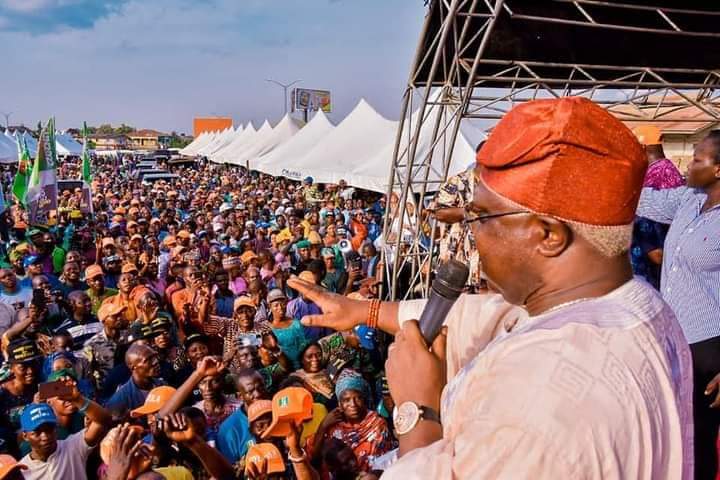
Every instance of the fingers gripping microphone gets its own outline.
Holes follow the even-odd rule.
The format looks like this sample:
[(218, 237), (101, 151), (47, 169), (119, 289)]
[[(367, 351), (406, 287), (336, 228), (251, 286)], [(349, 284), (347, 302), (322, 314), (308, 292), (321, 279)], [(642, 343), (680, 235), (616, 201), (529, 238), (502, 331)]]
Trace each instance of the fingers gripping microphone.
[(470, 272), (466, 265), (454, 259), (450, 259), (439, 266), (436, 276), (432, 283), (428, 300), (419, 320), (419, 324), (421, 332), (428, 345), (431, 345), (441, 329), (447, 314), (465, 287)]

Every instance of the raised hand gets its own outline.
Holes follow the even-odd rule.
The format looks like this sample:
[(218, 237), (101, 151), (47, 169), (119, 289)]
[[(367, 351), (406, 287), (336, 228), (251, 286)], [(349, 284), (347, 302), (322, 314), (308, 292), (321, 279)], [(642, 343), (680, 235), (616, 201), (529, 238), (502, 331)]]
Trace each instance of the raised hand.
[(369, 312), (370, 302), (355, 300), (330, 292), (314, 284), (293, 277), (288, 280), (288, 285), (313, 302), (321, 308), (322, 314), (305, 316), (301, 321), (304, 326), (327, 327), (340, 331), (349, 330), (365, 322)]
[(179, 443), (188, 442), (194, 439), (196, 435), (191, 423), (184, 413), (174, 413), (166, 416), (163, 423), (163, 431), (168, 439)]
[(196, 371), (201, 377), (212, 376), (218, 375), (224, 371), (225, 366), (220, 359), (211, 356), (207, 356), (200, 360), (197, 365)]

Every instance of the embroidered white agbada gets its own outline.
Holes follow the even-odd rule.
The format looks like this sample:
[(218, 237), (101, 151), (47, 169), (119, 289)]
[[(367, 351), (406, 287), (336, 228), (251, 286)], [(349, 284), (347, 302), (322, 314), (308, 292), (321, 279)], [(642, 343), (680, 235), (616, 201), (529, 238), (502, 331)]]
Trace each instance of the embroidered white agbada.
[[(460, 298), (448, 316), (448, 382), (442, 397), (443, 439), (401, 457), (381, 478), (402, 480), (423, 479), (691, 479), (693, 474), (692, 423), (692, 367), (689, 349), (673, 313), (652, 287), (636, 278), (605, 296), (568, 305), (532, 318), (522, 310), (508, 305), (497, 295), (467, 295)], [(399, 320), (418, 318), (425, 301), (401, 302)], [(519, 320), (508, 334), (503, 327)]]

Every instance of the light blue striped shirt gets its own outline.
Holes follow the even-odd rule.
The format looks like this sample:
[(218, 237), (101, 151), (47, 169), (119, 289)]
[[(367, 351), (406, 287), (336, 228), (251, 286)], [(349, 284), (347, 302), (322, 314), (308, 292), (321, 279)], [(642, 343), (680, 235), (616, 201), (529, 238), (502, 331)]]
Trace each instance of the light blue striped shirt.
[(674, 311), (689, 344), (720, 336), (720, 204), (701, 214), (701, 209), (708, 196), (702, 191), (686, 187), (679, 187), (674, 189), (656, 190), (644, 187), (636, 214), (662, 223), (671, 224), (664, 246), (661, 285), (662, 296)]

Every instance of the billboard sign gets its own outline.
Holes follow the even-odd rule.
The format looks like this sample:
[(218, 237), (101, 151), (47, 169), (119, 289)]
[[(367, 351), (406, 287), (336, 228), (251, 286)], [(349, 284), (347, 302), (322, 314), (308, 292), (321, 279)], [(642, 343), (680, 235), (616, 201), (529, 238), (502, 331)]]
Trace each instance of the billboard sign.
[(316, 111), (321, 110), (326, 113), (331, 113), (332, 109), (331, 98), (331, 92), (326, 90), (319, 90), (300, 88), (294, 88), (292, 95), (292, 100), (293, 110), (308, 111)]

